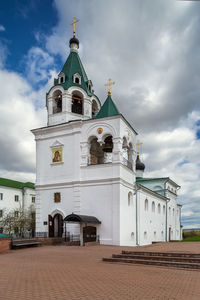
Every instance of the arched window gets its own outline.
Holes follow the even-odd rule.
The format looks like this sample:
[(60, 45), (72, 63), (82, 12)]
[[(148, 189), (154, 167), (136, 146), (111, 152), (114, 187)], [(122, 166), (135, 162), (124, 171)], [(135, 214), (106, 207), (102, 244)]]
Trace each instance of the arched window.
[(129, 192), (128, 195), (128, 206), (132, 206), (133, 204), (133, 196), (132, 192)]
[(174, 207), (173, 209), (173, 217), (174, 215)]
[(65, 82), (65, 74), (62, 72), (61, 72), (58, 77), (58, 83), (61, 84)]
[(81, 85), (81, 77), (79, 73), (75, 73), (73, 76), (73, 82), (77, 84)]
[(146, 199), (145, 202), (145, 211), (148, 211), (148, 199)]
[(156, 231), (154, 231), (154, 239), (156, 239)]
[(92, 118), (95, 118), (98, 112), (98, 106), (96, 101), (94, 99), (92, 102)]
[(161, 233), (161, 237), (163, 241), (164, 236), (164, 232), (162, 230)]
[(171, 214), (171, 207), (169, 207), (169, 217)]
[(75, 83), (79, 84), (80, 81), (78, 77), (75, 78)]
[(134, 240), (134, 232), (131, 232), (131, 239)]
[(163, 205), (163, 214), (165, 214), (165, 205)]
[(159, 202), (158, 207), (158, 214), (160, 214), (161, 210), (161, 206)]
[(144, 235), (144, 239), (147, 239), (147, 232), (145, 230)]
[(72, 95), (72, 112), (78, 114), (83, 114), (83, 98), (81, 93), (77, 91), (75, 92), (73, 92)]
[(155, 202), (153, 200), (152, 205), (152, 212), (155, 212)]
[(60, 90), (56, 90), (53, 94), (53, 111), (54, 115), (56, 113), (62, 112), (62, 92)]

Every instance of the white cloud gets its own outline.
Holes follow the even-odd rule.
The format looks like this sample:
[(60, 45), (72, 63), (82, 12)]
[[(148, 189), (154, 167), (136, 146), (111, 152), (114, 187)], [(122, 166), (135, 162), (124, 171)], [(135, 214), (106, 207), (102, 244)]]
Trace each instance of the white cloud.
[(30, 130), (46, 124), (46, 115), (44, 109), (35, 110), (34, 103), (33, 91), (24, 78), (13, 72), (9, 72), (1, 69), (0, 74), (1, 96), (0, 107), (1, 114), (0, 127), (0, 136), (1, 152), (2, 154), (0, 158), (0, 176), (16, 179), (33, 180), (35, 177), (35, 143), (34, 138)]
[(0, 31), (5, 31), (5, 27), (4, 26), (0, 24)]
[(51, 70), (54, 64), (54, 58), (46, 52), (40, 48), (38, 47), (32, 47), (28, 52), (27, 56), (25, 57), (26, 71), (27, 77), (31, 83), (39, 83), (45, 81), (47, 81), (51, 76)]

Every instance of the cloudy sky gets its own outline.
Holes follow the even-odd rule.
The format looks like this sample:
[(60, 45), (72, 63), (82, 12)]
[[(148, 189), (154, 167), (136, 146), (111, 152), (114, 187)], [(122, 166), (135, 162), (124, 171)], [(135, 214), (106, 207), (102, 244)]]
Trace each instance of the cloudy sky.
[(8, 0), (0, 2), (0, 84), (1, 88), (0, 107), (0, 143), (1, 147), (0, 166), (0, 176), (18, 180), (35, 181), (35, 144), (31, 129), (46, 125), (45, 95), (62, 67), (69, 53), (68, 42), (72, 35), (71, 21), (75, 15), (80, 20), (77, 30), (77, 36), (80, 41), (80, 56), (89, 78), (93, 81), (95, 92), (103, 104), (106, 97), (104, 83), (111, 77), (116, 83), (113, 89), (112, 97), (121, 112), (129, 121), (139, 134), (139, 138), (143, 143), (143, 151), (142, 158), (146, 166), (145, 177), (154, 176), (162, 177), (169, 176), (181, 186), (179, 194), (179, 203), (183, 205), (182, 212), (182, 222), (185, 228), (200, 227), (200, 33), (200, 1), (150, 0), (73, 0)]

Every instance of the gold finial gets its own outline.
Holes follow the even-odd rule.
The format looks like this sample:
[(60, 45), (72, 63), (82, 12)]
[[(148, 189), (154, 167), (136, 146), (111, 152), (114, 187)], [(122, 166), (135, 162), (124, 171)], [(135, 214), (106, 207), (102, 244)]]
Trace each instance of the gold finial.
[(73, 26), (73, 35), (74, 37), (76, 32), (75, 29), (75, 25), (79, 20), (74, 17), (73, 20), (73, 22), (69, 25)]
[(108, 96), (111, 96), (111, 85), (114, 85), (115, 83), (116, 82), (111, 82), (111, 79), (108, 79), (108, 83), (103, 86), (108, 86)]
[(140, 150), (139, 152), (140, 146), (140, 145), (144, 144), (143, 143), (139, 141), (136, 142), (137, 151), (137, 155), (139, 155), (139, 154)]

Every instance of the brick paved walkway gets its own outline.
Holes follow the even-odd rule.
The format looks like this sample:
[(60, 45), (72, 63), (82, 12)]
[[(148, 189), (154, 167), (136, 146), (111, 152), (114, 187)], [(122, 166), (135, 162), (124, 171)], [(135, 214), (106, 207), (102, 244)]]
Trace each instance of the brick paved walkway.
[(0, 300), (35, 300), (90, 299), (94, 300), (103, 299), (125, 300), (126, 299), (155, 299), (159, 300), (168, 299), (172, 300), (177, 299), (193, 300), (200, 299), (200, 271), (193, 271), (173, 269), (169, 269), (160, 267), (117, 264), (111, 264), (100, 261), (103, 256), (107, 257), (114, 253), (119, 253), (123, 249), (151, 250), (172, 251), (183, 251), (200, 253), (200, 243), (168, 243), (137, 248), (104, 246), (78, 247), (54, 246), (48, 246), (11, 251), (9, 254), (0, 254)]

